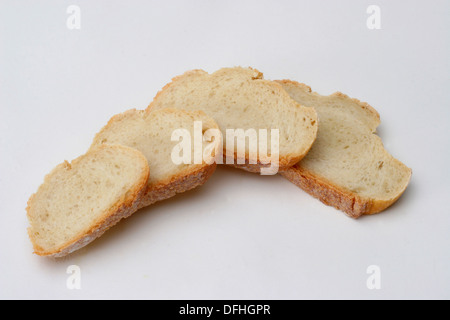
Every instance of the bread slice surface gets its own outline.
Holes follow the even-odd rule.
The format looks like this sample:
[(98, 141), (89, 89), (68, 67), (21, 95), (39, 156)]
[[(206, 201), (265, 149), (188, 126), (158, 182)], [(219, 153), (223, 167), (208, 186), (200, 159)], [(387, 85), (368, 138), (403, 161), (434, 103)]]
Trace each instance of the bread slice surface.
[(313, 92), (310, 87), (294, 81), (283, 80), (278, 81), (293, 99), (306, 106), (315, 108), (319, 117), (319, 128), (317, 138), (307, 156), (293, 167), (282, 173), (282, 175), (326, 204), (334, 207), (343, 211), (353, 218), (376, 213), (384, 210), (394, 203), (403, 193), (408, 186), (412, 173), (411, 169), (396, 159), (386, 151), (381, 140), (375, 133), (380, 121), (379, 113), (368, 104), (338, 92), (328, 96), (323, 96)]
[[(198, 131), (200, 135), (211, 129), (219, 130), (215, 121), (200, 111), (188, 111), (168, 108), (149, 113), (142, 110), (130, 110), (112, 117), (106, 126), (95, 136), (91, 148), (106, 144), (119, 144), (134, 148), (142, 152), (147, 159), (151, 172), (146, 191), (139, 204), (140, 209), (155, 202), (170, 198), (176, 195), (204, 184), (215, 171), (216, 164), (213, 160), (221, 144), (220, 136), (217, 140), (210, 141), (198, 139)], [(189, 134), (190, 152), (190, 160), (179, 164), (172, 157), (173, 149), (180, 143), (179, 139), (172, 141), (172, 134), (177, 130), (183, 130)], [(200, 151), (206, 155), (200, 161), (196, 161), (194, 146), (196, 145), (194, 139), (197, 139)], [(195, 129), (196, 121), (199, 129), (196, 134)], [(205, 152), (209, 148), (211, 153)]]
[[(278, 83), (263, 79), (263, 74), (255, 69), (236, 67), (234, 68), (224, 68), (210, 74), (202, 70), (191, 70), (175, 78), (159, 92), (147, 109), (147, 112), (165, 108), (173, 108), (191, 110), (201, 110), (211, 117), (216, 120), (223, 135), (223, 157), (235, 158), (233, 164), (248, 171), (257, 172), (273, 159), (272, 155), (278, 152), (277, 164), (280, 171), (292, 166), (304, 157), (309, 150), (317, 135), (317, 116), (314, 109), (303, 107), (292, 99), (282, 88)], [(243, 147), (236, 142), (231, 143), (227, 137), (227, 130), (253, 130), (257, 133), (258, 143), (265, 140), (267, 148), (265, 152), (251, 150), (249, 141)], [(276, 149), (272, 143), (272, 129), (278, 130), (279, 136)], [(260, 135), (260, 130), (266, 130), (267, 139)]]
[(136, 204), (145, 190), (149, 176), (149, 168), (145, 158), (138, 150), (118, 145), (101, 146), (92, 150), (69, 163), (67, 161), (59, 165), (48, 174), (36, 193), (28, 200), (27, 214), (30, 225), (28, 232), (36, 254), (44, 256), (62, 257), (88, 244), (101, 235), (120, 220), (129, 216), (137, 210)]

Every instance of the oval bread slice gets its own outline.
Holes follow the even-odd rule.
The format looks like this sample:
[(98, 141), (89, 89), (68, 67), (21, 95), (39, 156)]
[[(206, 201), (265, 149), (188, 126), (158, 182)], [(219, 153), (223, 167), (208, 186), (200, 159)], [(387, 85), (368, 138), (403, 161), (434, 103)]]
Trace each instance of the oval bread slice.
[(101, 235), (121, 219), (129, 216), (137, 210), (136, 204), (144, 191), (149, 177), (149, 169), (146, 158), (138, 151), (127, 147), (118, 146), (103, 146), (93, 149), (86, 154), (72, 161), (72, 163), (65, 162), (57, 166), (51, 173), (47, 175), (44, 182), (28, 202), (27, 213), (30, 225), (28, 231), (36, 254), (43, 256), (61, 257), (85, 246)]
[(291, 97), (303, 105), (315, 108), (319, 116), (319, 129), (317, 138), (307, 156), (297, 164), (282, 174), (286, 178), (326, 204), (334, 207), (343, 211), (353, 218), (376, 213), (384, 210), (394, 203), (403, 193), (408, 186), (412, 172), (409, 168), (389, 154), (385, 149), (381, 140), (375, 133), (380, 121), (379, 113), (369, 105), (339, 92), (328, 96), (323, 96), (311, 91), (311, 87), (292, 81), (284, 80), (279, 82)]
[[(252, 172), (260, 172), (261, 168), (268, 167), (266, 154), (261, 152), (255, 153), (250, 151), (248, 142), (244, 148), (227, 140), (227, 130), (254, 130), (257, 134), (261, 128), (267, 130), (267, 155), (272, 156), (276, 151), (271, 144), (271, 129), (279, 129), (279, 155), (277, 164), (280, 171), (284, 170), (293, 165), (303, 158), (309, 150), (316, 137), (317, 129), (317, 116), (314, 109), (301, 106), (286, 93), (278, 83), (262, 79), (264, 74), (254, 69), (237, 67), (235, 68), (224, 68), (210, 74), (202, 70), (193, 70), (175, 78), (159, 92), (147, 109), (148, 112), (165, 108), (173, 108), (191, 110), (202, 110), (217, 122), (223, 135), (223, 155), (235, 160), (233, 165)], [(263, 139), (260, 134), (259, 139)]]
[[(146, 191), (138, 206), (142, 208), (155, 202), (170, 198), (177, 194), (194, 188), (204, 184), (214, 172), (216, 167), (214, 160), (215, 155), (220, 151), (221, 141), (220, 137), (212, 141), (202, 140), (203, 133), (210, 129), (219, 129), (215, 121), (200, 111), (188, 111), (170, 108), (147, 113), (143, 110), (130, 110), (112, 117), (108, 123), (95, 137), (91, 149), (104, 144), (119, 144), (134, 148), (142, 152), (148, 161), (151, 173)], [(189, 150), (191, 154), (188, 162), (179, 164), (171, 158), (174, 149), (180, 142), (176, 140), (172, 142), (172, 134), (177, 130), (182, 130), (189, 135), (187, 142), (190, 146)], [(203, 155), (207, 149), (212, 151), (196, 161), (194, 151), (195, 138)], [(195, 133), (194, 127), (196, 121), (199, 127), (199, 132)]]

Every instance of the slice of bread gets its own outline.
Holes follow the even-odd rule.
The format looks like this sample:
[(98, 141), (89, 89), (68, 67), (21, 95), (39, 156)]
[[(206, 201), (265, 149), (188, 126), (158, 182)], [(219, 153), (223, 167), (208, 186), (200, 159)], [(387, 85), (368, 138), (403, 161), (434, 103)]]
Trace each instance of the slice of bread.
[(88, 244), (101, 235), (121, 219), (129, 216), (137, 210), (136, 204), (145, 190), (149, 176), (149, 169), (146, 159), (139, 151), (123, 146), (101, 146), (74, 160), (70, 163), (65, 162), (57, 166), (51, 173), (47, 175), (44, 182), (28, 202), (27, 213), (30, 225), (28, 231), (36, 254), (44, 256), (62, 257)]
[[(212, 141), (202, 140), (204, 132), (210, 129), (219, 130), (215, 121), (200, 111), (188, 111), (171, 108), (148, 113), (143, 110), (130, 110), (111, 118), (107, 125), (95, 136), (91, 148), (106, 144), (119, 144), (134, 148), (142, 152), (148, 161), (151, 173), (146, 192), (139, 202), (139, 209), (155, 202), (170, 198), (179, 193), (192, 189), (205, 183), (215, 170), (216, 166), (215, 159), (216, 153), (220, 151), (221, 141), (220, 137)], [(172, 153), (180, 141), (172, 141), (172, 134), (177, 130), (181, 130), (188, 134), (187, 141), (190, 146), (190, 155), (187, 160), (180, 164), (172, 159)], [(194, 147), (196, 143), (204, 156), (196, 161)], [(199, 134), (194, 132), (194, 125), (198, 120)]]
[[(216, 120), (223, 135), (224, 142), (223, 147), (224, 158), (228, 157), (227, 164), (233, 164), (246, 170), (256, 172), (273, 165), (270, 161), (275, 161), (278, 170), (284, 170), (301, 160), (309, 150), (316, 137), (317, 129), (317, 115), (313, 108), (303, 107), (292, 99), (282, 88), (280, 84), (263, 79), (263, 74), (254, 69), (237, 67), (221, 69), (212, 74), (199, 70), (189, 71), (182, 75), (175, 78), (159, 92), (147, 109), (147, 113), (164, 108), (173, 108), (191, 110), (201, 110)], [(241, 132), (255, 132), (260, 140), (256, 143), (267, 142), (267, 152), (258, 147), (258, 153), (250, 147), (250, 139), (246, 137), (249, 142), (245, 143), (245, 147), (235, 142), (235, 136), (227, 142), (227, 130), (236, 130), (241, 128)], [(279, 129), (279, 140), (276, 148), (272, 141), (272, 129)], [(259, 129), (265, 129), (267, 134), (267, 140), (261, 134)], [(279, 157), (275, 154), (279, 148)]]
[(281, 174), (286, 178), (326, 204), (341, 210), (354, 218), (379, 212), (389, 207), (401, 196), (409, 183), (412, 171), (402, 163), (391, 156), (385, 149), (381, 140), (375, 133), (380, 121), (378, 112), (367, 104), (338, 92), (329, 96), (323, 96), (311, 91), (311, 87), (292, 81), (284, 80), (279, 82), (291, 97), (303, 105), (315, 108), (319, 116), (319, 129), (317, 139), (307, 156), (297, 164)]

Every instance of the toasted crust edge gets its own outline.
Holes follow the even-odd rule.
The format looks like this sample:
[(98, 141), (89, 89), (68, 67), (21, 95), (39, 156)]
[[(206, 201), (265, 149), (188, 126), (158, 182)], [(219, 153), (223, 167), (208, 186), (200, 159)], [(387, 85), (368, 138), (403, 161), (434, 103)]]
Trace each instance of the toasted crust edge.
[(137, 205), (139, 209), (149, 206), (157, 202), (171, 198), (180, 193), (185, 192), (205, 184), (216, 170), (217, 165), (214, 162), (214, 164), (202, 166), (198, 168), (195, 168), (189, 172), (184, 172), (176, 176), (165, 182), (149, 187)]
[[(146, 189), (150, 172), (147, 160), (142, 153), (135, 149), (120, 145), (104, 145), (97, 148), (116, 148), (134, 152), (142, 163), (144, 169), (139, 179), (133, 188), (127, 192), (126, 197), (122, 202), (117, 202), (108, 210), (103, 213), (102, 217), (97, 220), (89, 229), (84, 231), (74, 239), (61, 245), (57, 248), (50, 251), (47, 251), (37, 245), (32, 234), (31, 225), (28, 229), (28, 234), (34, 249), (34, 253), (40, 256), (46, 256), (56, 258), (63, 257), (87, 245), (105, 233), (110, 228), (116, 224), (122, 219), (130, 216), (138, 210), (138, 204)], [(26, 209), (28, 217), (31, 215), (30, 210), (35, 193), (29, 198)], [(87, 153), (73, 160), (72, 164), (76, 163), (88, 155), (92, 150)], [(54, 170), (60, 166), (72, 165), (66, 161), (55, 168)], [(53, 171), (46, 176), (43, 185), (47, 182)]]
[[(394, 198), (386, 200), (373, 199), (362, 197), (332, 183), (327, 180), (304, 169), (296, 165), (279, 174), (311, 195), (319, 200), (326, 205), (331, 206), (346, 213), (350, 217), (356, 219), (364, 215), (372, 215), (380, 212), (386, 209), (396, 202), (406, 190), (409, 180), (399, 194)], [(410, 174), (409, 179), (412, 178)]]

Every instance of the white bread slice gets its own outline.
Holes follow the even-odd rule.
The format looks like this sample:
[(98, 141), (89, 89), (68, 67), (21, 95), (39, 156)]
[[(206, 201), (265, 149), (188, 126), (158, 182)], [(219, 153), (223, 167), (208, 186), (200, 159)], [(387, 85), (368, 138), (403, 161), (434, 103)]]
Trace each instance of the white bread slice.
[(61, 257), (81, 248), (93, 241), (121, 219), (129, 216), (137, 210), (136, 204), (145, 189), (149, 176), (149, 169), (146, 159), (139, 151), (123, 146), (101, 146), (74, 160), (70, 163), (65, 162), (57, 166), (51, 173), (47, 175), (44, 182), (28, 202), (27, 213), (30, 225), (28, 232), (36, 254), (43, 256)]
[(278, 83), (262, 79), (264, 74), (254, 69), (237, 67), (235, 68), (224, 68), (210, 74), (202, 70), (193, 70), (175, 78), (159, 92), (147, 109), (148, 112), (169, 107), (190, 110), (201, 110), (216, 120), (223, 135), (224, 142), (223, 147), (224, 159), (228, 154), (230, 159), (234, 159), (234, 165), (243, 169), (254, 172), (260, 172), (261, 168), (269, 167), (268, 159), (262, 151), (257, 154), (249, 152), (249, 142), (244, 150), (235, 143), (227, 143), (226, 129), (253, 129), (257, 132), (261, 129), (266, 129), (268, 134), (267, 155), (272, 157), (271, 129), (279, 129), (279, 160), (278, 167), (280, 171), (284, 170), (293, 165), (303, 158), (309, 150), (316, 137), (317, 129), (317, 116), (314, 109), (303, 107), (292, 99), (282, 88)]
[(378, 112), (367, 104), (338, 92), (329, 96), (323, 96), (311, 91), (310, 87), (293, 81), (283, 80), (279, 82), (291, 97), (303, 105), (315, 108), (319, 116), (319, 129), (317, 139), (307, 156), (297, 164), (282, 174), (286, 178), (326, 204), (334, 207), (343, 211), (353, 218), (380, 212), (392, 205), (403, 193), (409, 183), (412, 171), (402, 163), (390, 155), (385, 149), (381, 140), (375, 133), (380, 121)]
[[(106, 126), (95, 136), (91, 148), (104, 144), (119, 144), (134, 148), (142, 152), (148, 161), (151, 173), (146, 192), (140, 200), (139, 208), (148, 206), (156, 201), (160, 201), (204, 184), (214, 172), (216, 167), (214, 160), (215, 154), (220, 151), (221, 142), (220, 137), (216, 140), (210, 142), (200, 139), (200, 145), (203, 153), (207, 148), (211, 148), (213, 152), (206, 154), (212, 158), (205, 157), (196, 164), (194, 160), (194, 121), (201, 121), (201, 134), (210, 129), (219, 129), (215, 121), (200, 111), (188, 111), (171, 108), (148, 113), (143, 110), (130, 110), (112, 117)], [(173, 148), (180, 142), (171, 140), (172, 133), (179, 129), (184, 129), (190, 133), (191, 155), (190, 163), (186, 164), (182, 163), (177, 165), (173, 161), (171, 156)]]

